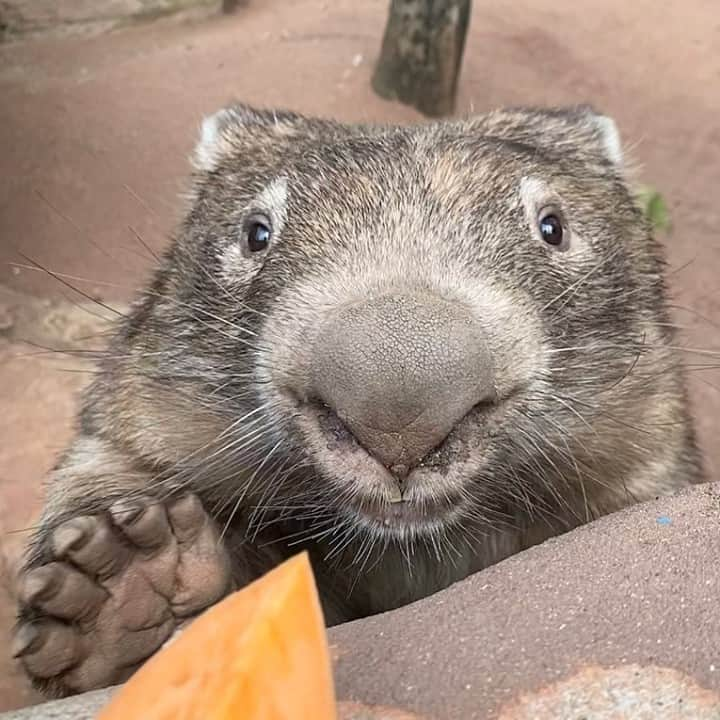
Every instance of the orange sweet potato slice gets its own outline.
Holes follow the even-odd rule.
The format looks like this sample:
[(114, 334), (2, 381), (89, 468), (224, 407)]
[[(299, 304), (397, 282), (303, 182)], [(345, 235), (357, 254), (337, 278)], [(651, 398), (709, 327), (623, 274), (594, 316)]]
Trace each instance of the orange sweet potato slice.
[(305, 552), (288, 560), (248, 586), (232, 594), (200, 615), (175, 640), (153, 656), (119, 689), (98, 716), (98, 720), (285, 720), (336, 720), (337, 715), (328, 643), (320, 604), (309, 560)]

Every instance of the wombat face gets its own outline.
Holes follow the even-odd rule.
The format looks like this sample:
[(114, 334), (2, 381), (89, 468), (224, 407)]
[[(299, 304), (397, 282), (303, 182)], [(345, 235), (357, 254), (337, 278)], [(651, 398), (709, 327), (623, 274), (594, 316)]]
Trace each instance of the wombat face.
[(198, 176), (192, 206), (173, 256), (175, 293), (206, 321), (184, 323), (186, 361), (201, 369), (222, 401), (211, 410), (227, 415), (230, 430), (223, 451), (229, 466), (244, 467), (238, 488), (266, 513), (309, 521), (317, 535), (343, 537), (344, 528), (362, 528), (386, 537), (422, 537), (449, 526), (480, 533), (487, 525), (527, 523), (538, 516), (554, 517), (581, 495), (589, 513), (595, 498), (645, 459), (646, 449), (627, 431), (648, 372), (667, 336), (660, 254), (626, 185), (614, 123), (588, 109), (500, 112), (468, 120), (404, 128), (357, 127), (235, 106), (206, 121), (196, 153)]

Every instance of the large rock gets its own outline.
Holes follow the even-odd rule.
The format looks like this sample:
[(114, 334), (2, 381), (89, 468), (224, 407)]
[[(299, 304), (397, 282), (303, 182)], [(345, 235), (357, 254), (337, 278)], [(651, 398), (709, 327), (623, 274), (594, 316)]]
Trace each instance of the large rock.
[[(343, 720), (410, 720), (414, 718), (457, 720), (720, 720), (720, 579), (716, 562), (720, 554), (720, 483), (698, 486), (675, 496), (643, 504), (602, 519), (508, 559), (432, 597), (392, 612), (337, 627), (330, 631), (339, 698), (360, 704), (344, 706)], [(90, 718), (107, 699), (109, 690), (0, 716), (4, 720), (32, 718)]]
[[(552, 720), (557, 718), (614, 719), (720, 718), (720, 579), (717, 562), (720, 553), (720, 484), (698, 486), (677, 496), (642, 504), (604, 518), (506, 560), (433, 597), (394, 612), (337, 628), (332, 635), (341, 652), (335, 670), (340, 696), (396, 705), (444, 719)], [(656, 698), (676, 698), (676, 707), (652, 705)], [(684, 704), (694, 708), (695, 715), (673, 714)], [(576, 716), (557, 709), (575, 707)], [(621, 711), (633, 703), (641, 709)]]

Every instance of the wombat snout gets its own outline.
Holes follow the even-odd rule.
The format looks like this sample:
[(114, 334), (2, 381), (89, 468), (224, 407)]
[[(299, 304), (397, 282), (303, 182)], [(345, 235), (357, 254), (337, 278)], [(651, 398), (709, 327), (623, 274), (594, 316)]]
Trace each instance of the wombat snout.
[(441, 444), (457, 424), (478, 404), (492, 402), (495, 396), (492, 360), (483, 329), (467, 307), (431, 294), (404, 294), (384, 296), (338, 308), (320, 329), (313, 353), (313, 393), (334, 411), (368, 453), (401, 479), (430, 452)]

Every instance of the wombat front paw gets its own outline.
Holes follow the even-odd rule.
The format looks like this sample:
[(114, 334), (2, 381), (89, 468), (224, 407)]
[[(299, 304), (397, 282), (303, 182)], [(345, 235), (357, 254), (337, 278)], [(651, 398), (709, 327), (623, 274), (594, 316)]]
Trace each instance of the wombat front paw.
[(231, 587), (229, 556), (221, 545), (215, 522), (207, 515), (197, 497), (189, 495), (165, 504), (155, 502), (115, 504), (106, 515), (79, 516), (57, 526), (50, 538), (52, 561), (24, 572), (20, 583), (21, 621), (15, 634), (13, 652), (38, 685), (59, 696), (93, 689), (124, 681), (171, 636), (177, 625), (220, 599)]

